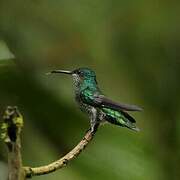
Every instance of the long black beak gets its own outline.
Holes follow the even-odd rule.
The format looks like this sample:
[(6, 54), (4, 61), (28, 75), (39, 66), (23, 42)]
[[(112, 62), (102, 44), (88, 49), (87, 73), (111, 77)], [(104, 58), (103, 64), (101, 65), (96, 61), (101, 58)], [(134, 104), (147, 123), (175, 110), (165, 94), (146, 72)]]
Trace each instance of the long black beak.
[(61, 73), (68, 74), (72, 75), (72, 71), (60, 70), (54, 70), (46, 74), (48, 75), (54, 73)]

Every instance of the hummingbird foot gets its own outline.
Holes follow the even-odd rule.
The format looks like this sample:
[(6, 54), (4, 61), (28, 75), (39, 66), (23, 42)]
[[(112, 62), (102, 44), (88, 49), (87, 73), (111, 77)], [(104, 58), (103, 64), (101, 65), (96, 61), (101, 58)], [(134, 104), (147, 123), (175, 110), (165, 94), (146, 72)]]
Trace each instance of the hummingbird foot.
[(97, 131), (100, 121), (99, 123), (98, 113), (97, 109), (93, 107), (91, 110), (92, 115), (91, 113), (90, 124), (91, 128), (90, 129), (91, 133), (95, 133)]
[(96, 124), (90, 127), (90, 129), (89, 129), (92, 134), (95, 134), (99, 126), (99, 123), (96, 123)]

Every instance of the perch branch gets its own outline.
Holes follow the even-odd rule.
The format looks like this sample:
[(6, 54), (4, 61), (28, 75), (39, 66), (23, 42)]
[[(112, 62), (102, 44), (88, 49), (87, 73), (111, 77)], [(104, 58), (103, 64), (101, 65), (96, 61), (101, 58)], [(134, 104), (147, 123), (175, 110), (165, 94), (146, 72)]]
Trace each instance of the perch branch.
[(43, 166), (37, 167), (31, 168), (33, 167), (24, 167), (24, 170), (27, 178), (29, 178), (33, 176), (43, 175), (46, 174), (56, 171), (56, 170), (61, 168), (65, 166), (72, 160), (76, 158), (85, 148), (91, 140), (92, 140), (95, 133), (95, 132), (92, 133), (89, 129), (81, 141), (68, 153), (65, 156), (58, 160), (53, 162), (50, 164)]
[(3, 122), (1, 128), (2, 132), (1, 137), (6, 144), (8, 149), (8, 180), (23, 180), (25, 179), (25, 175), (23, 170), (22, 168), (21, 149), (20, 135), (23, 125), (23, 119), (20, 113), (17, 108), (18, 107), (12, 107), (10, 106), (6, 108), (3, 118)]
[(81, 141), (68, 153), (63, 157), (58, 160), (51, 163), (47, 165), (38, 167), (23, 167), (22, 163), (21, 152), (21, 147), (20, 136), (23, 125), (23, 118), (19, 111), (18, 111), (17, 107), (12, 107), (8, 106), (6, 110), (3, 117), (2, 132), (1, 137), (6, 144), (8, 148), (8, 164), (9, 168), (8, 175), (8, 180), (25, 180), (26, 178), (30, 178), (33, 176), (35, 176), (47, 174), (55, 171), (65, 166), (72, 160), (76, 158), (85, 148), (88, 144), (93, 138), (98, 128), (98, 124), (96, 127), (94, 132), (91, 132), (89, 129)]

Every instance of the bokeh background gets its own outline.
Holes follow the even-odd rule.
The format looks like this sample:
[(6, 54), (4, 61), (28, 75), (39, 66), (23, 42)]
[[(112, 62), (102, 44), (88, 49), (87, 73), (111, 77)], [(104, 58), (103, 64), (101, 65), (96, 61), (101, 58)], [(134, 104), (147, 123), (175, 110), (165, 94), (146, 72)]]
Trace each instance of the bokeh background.
[[(115, 0), (75, 0), (25, 0), (0, 0), (0, 111), (1, 115), (7, 105), (17, 105), (24, 116), (25, 125), (22, 137), (22, 152), (24, 165), (35, 166), (46, 164), (61, 157), (74, 147), (83, 136), (89, 126), (87, 116), (80, 112), (75, 103), (71, 78), (63, 75), (46, 76), (45, 73), (53, 69), (65, 69), (70, 70), (80, 67), (90, 67), (96, 71), (99, 85), (105, 94), (114, 100), (138, 105), (144, 108), (144, 112), (131, 114), (136, 118), (141, 131), (136, 133), (124, 128), (109, 125), (105, 125), (100, 128), (94, 140), (82, 154), (65, 168), (51, 174), (40, 177), (34, 177), (35, 180), (54, 180), (58, 179), (75, 180), (94, 180), (98, 179), (115, 180), (171, 180), (180, 179), (180, 66), (180, 1), (152, 0), (143, 1)], [(4, 180), (7, 172), (6, 164), (7, 156), (4, 144), (0, 141), (0, 179)]]

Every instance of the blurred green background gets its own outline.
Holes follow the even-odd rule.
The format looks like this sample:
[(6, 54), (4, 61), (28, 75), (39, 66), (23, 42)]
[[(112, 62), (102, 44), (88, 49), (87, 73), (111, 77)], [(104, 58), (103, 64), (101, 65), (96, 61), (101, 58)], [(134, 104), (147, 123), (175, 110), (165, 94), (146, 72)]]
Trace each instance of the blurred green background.
[[(179, 165), (180, 161), (180, 40), (180, 1), (167, 1), (161, 0), (157, 1), (101, 0), (92, 1), (88, 0), (25, 0), (0, 0), (0, 115), (7, 105), (17, 105), (24, 116), (25, 124), (22, 140), (22, 151), (24, 165), (35, 166), (46, 164), (61, 157), (74, 147), (83, 136), (89, 125), (87, 116), (80, 112), (75, 104), (71, 78), (66, 76), (46, 76), (45, 72), (54, 69), (65, 69), (70, 70), (80, 67), (89, 67), (95, 70), (100, 87), (106, 95), (114, 100), (138, 105), (144, 108), (143, 112), (133, 114), (141, 131), (136, 133), (129, 130), (111, 125), (105, 125), (100, 128), (94, 140), (82, 154), (65, 168), (48, 175), (32, 178), (36, 180), (54, 180), (58, 179), (75, 180), (94, 180), (98, 179), (115, 180), (171, 180), (180, 179)], [(7, 156), (4, 144), (0, 141), (0, 179), (4, 180), (7, 172), (6, 165)]]

